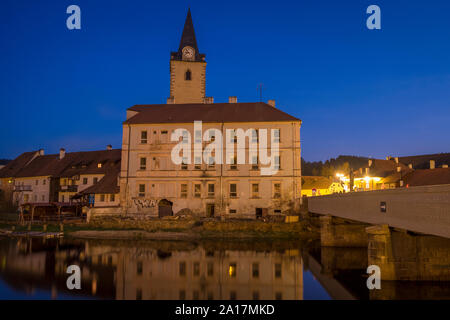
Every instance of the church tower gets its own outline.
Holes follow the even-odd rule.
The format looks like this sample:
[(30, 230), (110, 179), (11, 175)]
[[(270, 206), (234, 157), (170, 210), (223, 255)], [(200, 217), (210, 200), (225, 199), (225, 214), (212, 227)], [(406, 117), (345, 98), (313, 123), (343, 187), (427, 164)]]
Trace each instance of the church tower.
[(178, 51), (171, 53), (170, 66), (170, 97), (167, 102), (179, 104), (186, 103), (204, 103), (205, 97), (205, 82), (206, 66), (205, 55), (199, 53), (190, 10), (189, 8), (187, 15)]

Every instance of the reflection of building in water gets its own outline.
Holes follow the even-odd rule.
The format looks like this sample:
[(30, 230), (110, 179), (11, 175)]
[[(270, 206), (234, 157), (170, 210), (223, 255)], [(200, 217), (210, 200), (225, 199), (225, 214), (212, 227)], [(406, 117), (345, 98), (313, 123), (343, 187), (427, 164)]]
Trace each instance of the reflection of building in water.
[(166, 299), (170, 300), (181, 299), (295, 299), (303, 299), (303, 273), (301, 256), (290, 256), (276, 252), (234, 251), (207, 251), (200, 249), (193, 251), (176, 251), (169, 253), (153, 250), (140, 250), (130, 249), (121, 251), (122, 256), (117, 267), (117, 299)]
[[(201, 247), (189, 250), (159, 250), (155, 248), (120, 246), (116, 243), (99, 245), (95, 242), (44, 242), (40, 239), (27, 240), (21, 239), (17, 241), (0, 242), (0, 261), (4, 261), (0, 267), (0, 276), (11, 285), (28, 293), (33, 292), (35, 288), (50, 290), (54, 299), (59, 294), (81, 295), (112, 299), (266, 299), (303, 299), (303, 263), (299, 252), (270, 251), (206, 250)], [(66, 270), (70, 264), (79, 265), (81, 269), (82, 291), (68, 290), (66, 286), (67, 275)]]

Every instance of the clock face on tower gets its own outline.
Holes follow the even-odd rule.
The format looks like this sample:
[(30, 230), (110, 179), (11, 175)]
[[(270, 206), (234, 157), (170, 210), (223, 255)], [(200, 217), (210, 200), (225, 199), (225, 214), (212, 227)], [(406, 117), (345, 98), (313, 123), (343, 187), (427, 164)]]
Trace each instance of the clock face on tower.
[(192, 60), (194, 57), (195, 51), (192, 47), (188, 46), (187, 46), (182, 49), (182, 53), (183, 59), (190, 60)]

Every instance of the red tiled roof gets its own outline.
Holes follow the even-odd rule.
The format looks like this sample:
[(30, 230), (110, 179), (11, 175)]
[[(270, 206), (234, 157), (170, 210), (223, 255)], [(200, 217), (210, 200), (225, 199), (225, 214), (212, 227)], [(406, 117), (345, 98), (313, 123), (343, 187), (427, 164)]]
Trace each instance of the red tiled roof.
[(438, 168), (434, 169), (415, 170), (406, 175), (403, 179), (405, 185), (414, 186), (436, 185), (445, 184), (450, 184), (450, 168)]
[(450, 153), (442, 153), (440, 154), (419, 155), (415, 156), (399, 157), (400, 162), (406, 165), (412, 164), (414, 169), (430, 169), (430, 160), (434, 160), (436, 168), (446, 164), (450, 166)]
[[(397, 172), (398, 165), (401, 169), (403, 175), (411, 171), (408, 167), (402, 163), (397, 163), (393, 160), (371, 159), (373, 164), (369, 167), (369, 171), (368, 175), (372, 177), (386, 177), (393, 174)], [(365, 169), (366, 168), (362, 168), (362, 173), (358, 172), (355, 173), (355, 177), (364, 177), (367, 175)]]
[(118, 167), (117, 170), (112, 170), (105, 175), (98, 183), (80, 192), (82, 194), (117, 194), (120, 192), (120, 188), (118, 184), (118, 179), (120, 167)]
[(190, 123), (196, 121), (200, 121), (212, 123), (229, 122), (259, 122), (282, 121), (300, 121), (300, 120), (280, 110), (265, 103), (259, 102), (255, 103), (225, 103), (203, 104), (170, 104), (148, 105), (135, 105), (127, 110), (139, 112), (124, 122), (124, 124), (164, 123)]
[(1, 169), (0, 170), (0, 178), (6, 178), (15, 177), (18, 172), (30, 161), (38, 154), (38, 151), (33, 151), (31, 152), (26, 152), (20, 155), (15, 159), (9, 162), (6, 166)]

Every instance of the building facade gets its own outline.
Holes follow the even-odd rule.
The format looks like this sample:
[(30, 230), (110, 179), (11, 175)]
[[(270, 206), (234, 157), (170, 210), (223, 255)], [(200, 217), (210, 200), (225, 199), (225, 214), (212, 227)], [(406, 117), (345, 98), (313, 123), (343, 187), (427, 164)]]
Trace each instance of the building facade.
[[(268, 215), (277, 215), (295, 210), (301, 201), (300, 134), (301, 120), (287, 114), (275, 107), (275, 101), (251, 103), (238, 103), (236, 97), (230, 97), (228, 103), (213, 103), (213, 98), (205, 98), (205, 55), (199, 53), (190, 12), (188, 13), (178, 51), (170, 54), (170, 96), (166, 104), (154, 105), (137, 105), (127, 109), (127, 119), (123, 124), (122, 163), (120, 185), (122, 210), (124, 214), (140, 214), (157, 217), (175, 214), (185, 209), (196, 215), (213, 217), (220, 216), (253, 218)], [(183, 142), (192, 147), (187, 154), (183, 153), (181, 163), (174, 160), (174, 152)], [(269, 175), (263, 173), (268, 167), (277, 169)], [(262, 162), (264, 153), (271, 160)], [(210, 156), (204, 155), (207, 150), (214, 150)], [(239, 157), (244, 154), (244, 161)], [(176, 138), (181, 129), (182, 134)]]

